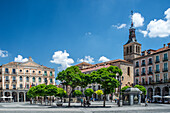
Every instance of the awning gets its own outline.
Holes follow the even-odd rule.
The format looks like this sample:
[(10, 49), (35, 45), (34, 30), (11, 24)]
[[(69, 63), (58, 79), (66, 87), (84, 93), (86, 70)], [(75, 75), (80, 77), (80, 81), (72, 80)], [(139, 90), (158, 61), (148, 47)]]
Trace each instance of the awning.
[(162, 96), (156, 95), (154, 96), (152, 97), (154, 98), (162, 98)]
[(10, 97), (6, 97), (9, 98), (14, 98), (12, 96), (8, 96)]
[(162, 98), (170, 98), (170, 94), (169, 96), (165, 96)]
[(0, 97), (3, 98), (9, 98), (5, 96), (2, 96), (4, 97)]

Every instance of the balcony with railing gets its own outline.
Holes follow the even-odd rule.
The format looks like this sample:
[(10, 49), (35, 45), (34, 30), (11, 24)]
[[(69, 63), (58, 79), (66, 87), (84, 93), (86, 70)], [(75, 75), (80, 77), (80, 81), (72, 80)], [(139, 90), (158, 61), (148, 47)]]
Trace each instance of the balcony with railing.
[(152, 65), (152, 61), (150, 61), (149, 60), (148, 65)]
[(136, 64), (135, 67), (138, 68), (139, 66), (139, 64)]
[(145, 63), (142, 63), (141, 66), (145, 66)]
[(168, 68), (163, 68), (162, 71), (164, 72), (168, 72)]
[(12, 83), (16, 83), (18, 81), (14, 80), (13, 79)]
[(160, 70), (155, 70), (155, 73), (160, 73)]
[(138, 77), (139, 75), (139, 73), (136, 73), (135, 76)]
[(163, 62), (168, 61), (168, 57), (164, 57), (163, 60)]
[(156, 60), (155, 63), (159, 63), (160, 61), (161, 60)]
[(142, 71), (141, 76), (145, 76), (146, 74), (147, 73), (143, 72)]
[(7, 83), (11, 82), (9, 80), (5, 80), (6, 84)]
[(149, 70), (148, 75), (153, 75), (153, 73), (154, 72), (150, 71)]

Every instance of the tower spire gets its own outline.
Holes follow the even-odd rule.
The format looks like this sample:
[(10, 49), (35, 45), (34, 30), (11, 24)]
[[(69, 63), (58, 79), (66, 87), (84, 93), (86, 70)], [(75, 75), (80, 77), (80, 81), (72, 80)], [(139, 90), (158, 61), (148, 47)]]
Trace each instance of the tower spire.
[(131, 11), (131, 27), (133, 27), (133, 11)]

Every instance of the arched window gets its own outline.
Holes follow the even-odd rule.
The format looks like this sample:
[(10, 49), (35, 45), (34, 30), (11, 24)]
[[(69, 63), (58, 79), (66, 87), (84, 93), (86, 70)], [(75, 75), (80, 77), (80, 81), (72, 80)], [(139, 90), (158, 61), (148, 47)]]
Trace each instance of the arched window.
[(136, 54), (138, 51), (138, 46), (136, 46)]
[(27, 75), (26, 80), (28, 83), (29, 81), (29, 77)]
[(128, 67), (127, 70), (127, 75), (131, 76), (130, 75), (130, 67)]
[(20, 76), (20, 82), (22, 82), (22, 76)]
[(39, 77), (39, 82), (41, 82), (41, 77)]
[(127, 55), (129, 52), (129, 47), (127, 47), (126, 49)]
[(132, 53), (132, 46), (130, 46), (130, 53)]
[(5, 73), (8, 73), (8, 68), (5, 68)]
[(31, 78), (33, 79), (33, 82), (35, 82), (35, 77)]

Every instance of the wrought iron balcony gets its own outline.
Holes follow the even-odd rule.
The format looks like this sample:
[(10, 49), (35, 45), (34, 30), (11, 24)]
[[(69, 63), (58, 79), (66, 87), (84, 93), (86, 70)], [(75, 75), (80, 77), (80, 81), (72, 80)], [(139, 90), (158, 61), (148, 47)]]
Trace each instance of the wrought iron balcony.
[(163, 70), (162, 68), (163, 72), (168, 72), (168, 68), (163, 68)]
[(155, 70), (155, 73), (160, 73), (160, 70)]
[(157, 60), (156, 59), (155, 63), (159, 63), (161, 61)]
[(150, 71), (149, 70), (148, 75), (153, 75), (153, 73), (154, 72)]
[(149, 63), (148, 61), (148, 65), (152, 65), (152, 64), (151, 60)]
[(164, 56), (163, 61), (168, 61), (168, 59), (169, 58), (165, 57)]
[(143, 62), (141, 66), (145, 66), (145, 62), (144, 64)]
[(143, 76), (147, 74), (144, 72), (141, 73), (142, 77)]

